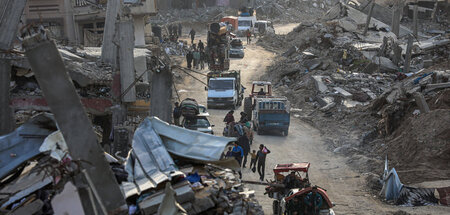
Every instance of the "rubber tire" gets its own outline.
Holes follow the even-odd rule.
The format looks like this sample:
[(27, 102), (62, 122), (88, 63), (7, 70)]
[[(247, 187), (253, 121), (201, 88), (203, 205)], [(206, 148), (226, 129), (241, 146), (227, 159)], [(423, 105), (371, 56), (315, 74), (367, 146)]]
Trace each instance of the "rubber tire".
[(279, 215), (279, 202), (278, 200), (274, 200), (272, 204), (273, 214), (275, 215)]
[(244, 111), (247, 115), (248, 120), (251, 121), (252, 119), (252, 98), (250, 97), (246, 97), (244, 100)]

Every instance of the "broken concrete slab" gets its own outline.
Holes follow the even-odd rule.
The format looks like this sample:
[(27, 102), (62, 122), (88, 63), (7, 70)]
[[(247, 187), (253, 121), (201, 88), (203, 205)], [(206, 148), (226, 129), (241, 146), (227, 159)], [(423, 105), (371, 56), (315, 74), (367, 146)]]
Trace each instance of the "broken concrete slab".
[(437, 89), (450, 88), (450, 82), (446, 82), (446, 83), (428, 84), (426, 86), (425, 93), (432, 91)]
[(380, 66), (380, 69), (387, 71), (397, 71), (398, 69), (398, 67), (389, 59), (385, 57), (383, 57), (375, 56), (372, 60), (373, 63)]
[(316, 96), (315, 98), (315, 102), (316, 100), (321, 106), (322, 107), (326, 106), (332, 103), (334, 103), (334, 98), (330, 96), (324, 97)]
[(333, 89), (343, 96), (348, 98), (352, 97), (352, 94), (345, 90), (339, 87), (334, 87)]
[(316, 88), (320, 93), (324, 93), (328, 91), (328, 88), (322, 80), (325, 77), (323, 76), (312, 76), (312, 81), (313, 79)]
[(83, 209), (82, 203), (80, 199), (80, 196), (77, 189), (72, 183), (73, 182), (70, 182), (66, 183), (62, 192), (58, 194), (52, 199), (51, 203), (54, 213), (55, 214), (76, 215), (81, 214), (79, 215), (84, 215), (85, 213)]
[(346, 18), (339, 19), (338, 23), (340, 27), (341, 27), (345, 30), (349, 32), (356, 32), (358, 29), (358, 25), (355, 23), (350, 19), (346, 17)]
[(44, 206), (44, 202), (42, 200), (38, 199), (33, 201), (32, 202), (22, 206), (7, 214), (12, 215), (19, 215), (32, 214), (36, 214), (41, 211), (42, 207)]
[(322, 65), (322, 60), (320, 59), (312, 59), (310, 60), (305, 60), (304, 62), (304, 66), (308, 68), (310, 71), (315, 69), (321, 65)]
[(376, 99), (377, 97), (370, 89), (366, 88), (361, 88), (361, 90), (365, 92), (370, 98), (372, 100)]
[(430, 109), (422, 93), (417, 92), (414, 94), (414, 98), (416, 103), (419, 108), (421, 113), (429, 113), (430, 111)]

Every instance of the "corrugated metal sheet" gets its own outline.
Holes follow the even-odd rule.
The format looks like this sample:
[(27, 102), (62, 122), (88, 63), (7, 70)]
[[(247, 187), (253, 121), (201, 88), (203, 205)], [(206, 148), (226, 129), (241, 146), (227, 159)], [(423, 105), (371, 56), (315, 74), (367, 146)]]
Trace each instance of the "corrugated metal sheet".
[(56, 130), (56, 125), (53, 119), (53, 116), (49, 114), (41, 114), (34, 117), (11, 133), (0, 137), (0, 179), (8, 175), (9, 173), (28, 160), (40, 154), (39, 148), (47, 136)]

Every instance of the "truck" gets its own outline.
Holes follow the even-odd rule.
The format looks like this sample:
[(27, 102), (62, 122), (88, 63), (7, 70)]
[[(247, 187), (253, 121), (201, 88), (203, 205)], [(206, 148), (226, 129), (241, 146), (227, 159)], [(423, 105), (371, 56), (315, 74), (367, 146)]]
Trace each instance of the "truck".
[(244, 7), (240, 9), (239, 10), (237, 35), (244, 36), (246, 31), (249, 30), (253, 35), (254, 31), (254, 27), (257, 20), (256, 17), (256, 11), (252, 8), (248, 8)]
[(230, 43), (230, 36), (226, 26), (221, 26), (220, 23), (211, 23), (209, 26), (209, 30), (207, 36), (207, 47), (205, 48), (205, 52), (209, 70), (214, 71), (225, 71), (229, 69), (230, 63), (229, 57)]
[(280, 132), (283, 136), (287, 136), (289, 128), (290, 122), (290, 104), (286, 97), (282, 96), (268, 96), (264, 97), (256, 97), (255, 100), (253, 110), (253, 127), (259, 136), (268, 131), (276, 131)]
[(243, 99), (244, 95), (244, 88), (241, 83), (241, 76), (239, 70), (233, 70), (229, 71), (212, 71), (207, 74), (207, 82), (208, 86), (205, 88), (207, 91), (207, 108), (218, 107), (227, 108), (225, 107), (230, 107), (234, 109), (242, 104)]
[(272, 86), (271, 82), (263, 81), (253, 81), (250, 95), (244, 99), (244, 113), (246, 113), (249, 120), (252, 120), (252, 113), (254, 105), (254, 98), (259, 97), (268, 97), (272, 96)]

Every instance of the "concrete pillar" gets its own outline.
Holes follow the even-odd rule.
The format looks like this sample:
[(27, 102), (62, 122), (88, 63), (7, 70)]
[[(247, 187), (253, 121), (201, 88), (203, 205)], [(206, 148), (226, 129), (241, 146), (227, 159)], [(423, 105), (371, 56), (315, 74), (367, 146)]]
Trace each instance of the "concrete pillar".
[[(82, 169), (86, 171), (84, 176), (89, 179), (89, 187), (99, 204), (98, 209), (101, 209), (102, 214), (122, 214), (127, 208), (123, 195), (99, 144), (97, 142), (97, 137), (92, 128), (92, 125), (82, 105), (79, 97), (66, 69), (63, 61), (55, 43), (50, 41), (41, 35), (36, 35), (24, 41), (25, 54), (40, 86), (47, 102), (54, 116), (68, 147), (69, 153), (74, 160), (80, 160)], [(84, 206), (85, 214), (96, 214), (90, 206), (93, 204), (87, 192), (85, 192), (86, 184), (82, 185), (78, 184), (80, 198)], [(80, 179), (80, 173), (76, 176)]]
[(101, 58), (103, 63), (111, 65), (116, 68), (117, 60), (117, 46), (113, 42), (116, 30), (116, 24), (117, 18), (120, 12), (121, 1), (116, 0), (112, 1), (107, 1), (107, 8), (105, 20), (105, 26), (103, 35), (102, 50), (102, 54)]
[(405, 56), (404, 69), (404, 73), (409, 73), (410, 69), (410, 64), (412, 51), (413, 41), (413, 37), (410, 33), (408, 36), (407, 47)]
[(122, 102), (136, 102), (136, 93), (134, 84), (135, 78), (134, 55), (134, 33), (133, 20), (130, 15), (121, 17), (119, 24), (119, 64), (120, 72), (121, 88)]
[(369, 27), (372, 15), (374, 6), (375, 4), (375, 0), (371, 0), (369, 12), (366, 19), (366, 24), (364, 30), (363, 35), (366, 35), (368, 30), (368, 26)]
[(152, 75), (152, 82), (151, 86), (152, 88), (151, 92), (150, 111), (150, 115), (158, 117), (160, 119), (169, 123), (172, 121), (172, 105), (171, 101), (172, 95), (172, 86), (173, 82), (172, 78), (172, 74), (169, 68), (159, 71), (154, 71)]
[[(26, 0), (16, 0), (12, 1), (8, 0), (0, 0), (1, 9), (0, 10), (0, 50), (9, 50), (12, 46), (14, 39), (17, 34), (20, 19), (26, 4)], [(10, 79), (11, 67), (10, 63), (3, 54), (0, 54), (0, 135), (7, 134), (13, 130), (15, 125), (14, 116), (9, 106), (9, 91)]]
[(397, 38), (399, 37), (400, 23), (401, 16), (402, 12), (402, 8), (403, 6), (401, 2), (397, 1), (394, 6), (394, 8), (392, 18), (392, 24), (391, 28), (393, 33), (397, 36)]
[(65, 12), (64, 23), (65, 33), (68, 39), (70, 45), (71, 44), (77, 44), (80, 42), (76, 40), (75, 24), (73, 10), (72, 4), (72, 0), (64, 0), (64, 8)]
[(144, 47), (145, 45), (145, 21), (144, 17), (146, 16), (133, 16), (134, 26), (134, 27), (135, 47)]
[(421, 112), (422, 113), (429, 113), (430, 111), (430, 109), (422, 93), (421, 93), (418, 92), (414, 94), (414, 97), (415, 101)]
[(0, 136), (7, 134), (13, 131), (15, 126), (14, 116), (12, 111), (9, 105), (9, 92), (10, 80), (11, 66), (9, 60), (2, 59), (0, 55)]

